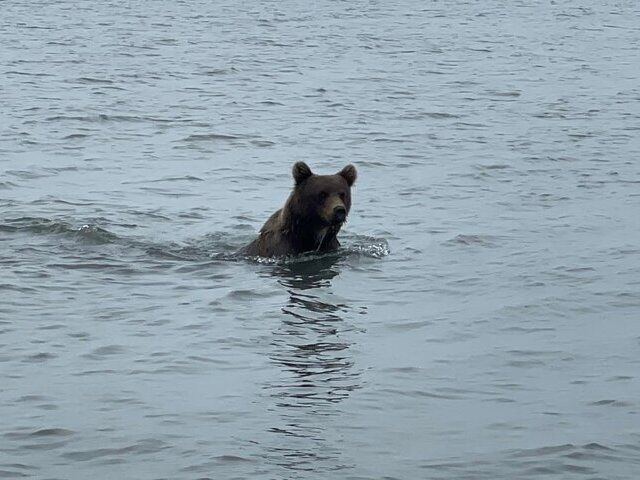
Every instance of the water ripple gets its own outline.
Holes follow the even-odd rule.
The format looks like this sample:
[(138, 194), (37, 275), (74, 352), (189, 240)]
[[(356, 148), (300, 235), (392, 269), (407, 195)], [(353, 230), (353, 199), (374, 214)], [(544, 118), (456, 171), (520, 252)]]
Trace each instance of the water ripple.
[[(0, 132), (0, 392), (0, 478), (232, 478), (368, 479), (637, 478), (640, 439), (632, 421), (637, 415), (640, 292), (638, 287), (640, 114), (638, 5), (634, 2), (504, 2), (348, 2), (165, 2), (37, 2), (2, 2), (2, 128)], [(358, 170), (349, 220), (337, 252), (273, 259), (236, 256), (291, 191), (291, 164), (301, 159), (323, 174), (353, 163)]]

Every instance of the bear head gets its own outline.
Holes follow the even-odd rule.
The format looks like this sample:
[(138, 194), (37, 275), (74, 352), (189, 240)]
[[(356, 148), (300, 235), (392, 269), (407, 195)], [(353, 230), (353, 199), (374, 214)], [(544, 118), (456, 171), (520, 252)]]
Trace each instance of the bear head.
[(305, 162), (296, 162), (293, 167), (292, 172), (295, 183), (293, 191), (289, 199), (288, 205), (291, 215), (310, 225), (318, 227), (340, 227), (345, 221), (351, 207), (351, 187), (355, 182), (357, 175), (354, 165), (348, 165), (336, 174), (330, 175), (315, 175)]

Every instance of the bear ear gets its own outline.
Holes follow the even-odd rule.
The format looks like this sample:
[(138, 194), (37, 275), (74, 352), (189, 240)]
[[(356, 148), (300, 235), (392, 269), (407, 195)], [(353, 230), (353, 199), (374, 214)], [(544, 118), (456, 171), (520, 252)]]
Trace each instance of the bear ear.
[(292, 170), (292, 174), (296, 185), (300, 184), (302, 182), (314, 174), (306, 163), (300, 161), (295, 163)]
[(341, 170), (338, 174), (339, 175), (343, 177), (347, 182), (350, 187), (353, 185), (357, 177), (357, 173), (356, 169), (353, 165), (349, 164)]

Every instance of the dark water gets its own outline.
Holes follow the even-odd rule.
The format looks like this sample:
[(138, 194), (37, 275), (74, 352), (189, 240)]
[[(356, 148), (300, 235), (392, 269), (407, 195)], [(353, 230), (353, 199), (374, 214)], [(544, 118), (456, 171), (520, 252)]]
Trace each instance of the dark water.
[[(640, 6), (636, 1), (512, 2), (395, 1), (243, 2), (174, 2), (4, 1), (0, 11), (0, 478), (242, 479), (635, 479), (640, 469)], [(290, 166), (303, 159), (319, 172), (332, 173), (352, 161), (360, 171), (341, 252), (285, 262), (233, 260), (227, 256), (250, 239), (270, 213), (282, 204), (291, 185)]]

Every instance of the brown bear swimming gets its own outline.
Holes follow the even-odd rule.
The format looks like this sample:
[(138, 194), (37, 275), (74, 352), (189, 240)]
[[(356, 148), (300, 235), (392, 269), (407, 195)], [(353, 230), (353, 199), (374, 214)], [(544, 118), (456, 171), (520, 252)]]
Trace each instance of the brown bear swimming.
[(337, 249), (340, 245), (336, 237), (349, 212), (351, 205), (350, 187), (354, 184), (357, 174), (354, 165), (348, 165), (335, 175), (315, 175), (303, 161), (294, 164), (292, 172), (295, 183), (293, 190), (283, 207), (274, 213), (265, 223), (256, 239), (239, 252), (246, 255), (267, 257), (296, 254), (312, 251), (328, 251)]

